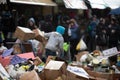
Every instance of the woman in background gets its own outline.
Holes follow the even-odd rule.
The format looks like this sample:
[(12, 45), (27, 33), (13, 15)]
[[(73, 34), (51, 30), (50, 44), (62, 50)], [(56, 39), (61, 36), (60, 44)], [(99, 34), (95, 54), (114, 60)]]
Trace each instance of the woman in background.
[(28, 28), (32, 30), (37, 28), (37, 26), (36, 26), (34, 18), (31, 18), (28, 20), (27, 27)]

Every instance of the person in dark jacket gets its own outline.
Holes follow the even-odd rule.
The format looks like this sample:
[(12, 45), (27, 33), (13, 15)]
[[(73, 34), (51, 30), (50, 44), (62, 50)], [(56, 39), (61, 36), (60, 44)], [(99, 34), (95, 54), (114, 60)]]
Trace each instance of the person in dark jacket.
[(78, 53), (76, 49), (76, 47), (80, 39), (80, 35), (78, 34), (79, 30), (78, 32), (79, 28), (78, 30), (79, 26), (76, 21), (75, 19), (70, 19), (70, 22), (68, 28), (68, 34), (70, 43), (70, 47), (71, 59), (74, 60), (75, 58), (74, 54), (75, 55)]
[(114, 19), (111, 19), (111, 23), (108, 25), (108, 29), (109, 43), (109, 48), (116, 47), (118, 47), (119, 33), (118, 29), (119, 31), (119, 27), (117, 23), (116, 19), (112, 18)]
[(96, 46), (99, 48), (97, 49), (104, 50), (107, 48), (107, 39), (108, 41), (107, 34), (107, 26), (105, 22), (105, 20), (106, 19), (102, 18), (101, 17), (100, 22), (96, 28)]

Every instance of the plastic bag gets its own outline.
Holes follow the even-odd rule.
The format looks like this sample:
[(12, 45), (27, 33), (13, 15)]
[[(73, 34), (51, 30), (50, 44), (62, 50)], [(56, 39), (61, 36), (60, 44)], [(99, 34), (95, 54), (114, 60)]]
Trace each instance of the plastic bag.
[(87, 49), (87, 45), (86, 44), (83, 40), (83, 39), (82, 37), (76, 47), (76, 50), (83, 50)]

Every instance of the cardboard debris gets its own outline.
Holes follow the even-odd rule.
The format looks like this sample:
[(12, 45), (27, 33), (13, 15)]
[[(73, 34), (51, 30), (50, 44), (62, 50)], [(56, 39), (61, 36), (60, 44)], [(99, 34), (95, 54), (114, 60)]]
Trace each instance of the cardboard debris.
[(35, 57), (34, 61), (34, 65), (38, 66), (38, 65), (42, 63), (42, 61), (39, 57)]
[[(13, 55), (9, 56), (2, 58), (2, 56), (0, 56), (0, 63), (4, 66), (11, 64), (10, 63), (10, 59), (11, 59)], [(20, 56), (18, 57), (29, 59), (30, 58), (35, 59), (35, 57), (33, 53), (34, 52), (28, 52), (30, 53), (17, 54), (17, 56)]]
[(60, 76), (66, 72), (63, 71), (66, 71), (66, 66), (64, 62), (60, 61), (56, 61), (50, 60), (49, 62), (45, 67), (44, 72), (45, 76), (45, 80), (54, 80), (58, 78)]
[(83, 52), (79, 52), (76, 56), (75, 54), (76, 60), (76, 61), (80, 61), (80, 58), (84, 55), (90, 53), (87, 51), (81, 51)]
[(83, 68), (75, 66), (68, 66), (67, 69), (68, 71), (74, 74), (84, 78), (89, 79), (89, 75)]
[(35, 39), (41, 42), (44, 42), (45, 41), (44, 32), (39, 30), (40, 29), (34, 29), (33, 31), (35, 34)]
[(34, 71), (24, 73), (21, 77), (20, 80), (41, 80), (37, 73), (35, 72), (37, 71), (32, 70)]
[(49, 62), (45, 67), (45, 69), (55, 70), (59, 70), (62, 66), (64, 63), (65, 62), (58, 61), (54, 61), (53, 60), (49, 61)]
[[(95, 71), (87, 70), (87, 72), (90, 76), (95, 77), (97, 80), (99, 80), (99, 78), (101, 78), (101, 80), (103, 79), (105, 79), (105, 80), (115, 80), (113, 79), (113, 74), (110, 74), (111, 73), (95, 72)], [(98, 78), (98, 79), (97, 78)]]
[(35, 33), (28, 28), (23, 27), (19, 27), (19, 25), (16, 29), (15, 33), (15, 37), (16, 37), (22, 41), (26, 41), (30, 39), (33, 39), (35, 37)]
[(8, 79), (7, 80), (10, 78), (10, 77), (6, 70), (4, 68), (0, 62), (0, 76), (2, 80)]

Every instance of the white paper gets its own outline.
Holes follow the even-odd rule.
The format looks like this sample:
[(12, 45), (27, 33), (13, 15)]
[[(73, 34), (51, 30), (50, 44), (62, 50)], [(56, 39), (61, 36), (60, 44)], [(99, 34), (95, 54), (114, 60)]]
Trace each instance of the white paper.
[(113, 56), (119, 53), (118, 52), (118, 51), (116, 47), (115, 47), (108, 49), (103, 51), (103, 53), (102, 51), (103, 55), (108, 57)]
[(82, 77), (89, 79), (89, 74), (82, 68), (75, 66), (76, 67), (71, 66), (67, 66), (67, 70), (70, 71), (70, 72)]
[(6, 70), (4, 68), (1, 64), (0, 62), (0, 75), (3, 80), (5, 77), (9, 78), (10, 77)]
[(45, 67), (45, 69), (55, 70), (59, 70), (62, 66), (64, 63), (65, 62), (60, 61), (56, 61), (50, 60), (49, 62)]

